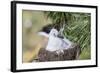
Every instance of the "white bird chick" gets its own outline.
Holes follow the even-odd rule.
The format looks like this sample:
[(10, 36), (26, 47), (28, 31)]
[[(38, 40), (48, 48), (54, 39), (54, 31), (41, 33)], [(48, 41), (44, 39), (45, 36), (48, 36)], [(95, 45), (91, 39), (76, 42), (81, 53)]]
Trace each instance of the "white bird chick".
[(40, 32), (39, 34), (49, 38), (48, 41), (46, 48), (47, 51), (54, 52), (54, 50), (57, 54), (62, 53), (64, 53), (63, 49), (64, 50), (69, 49), (72, 43), (70, 42), (72, 41), (67, 40), (69, 39), (63, 38), (63, 39), (58, 37), (59, 32), (54, 28), (52, 28), (49, 33), (44, 32)]

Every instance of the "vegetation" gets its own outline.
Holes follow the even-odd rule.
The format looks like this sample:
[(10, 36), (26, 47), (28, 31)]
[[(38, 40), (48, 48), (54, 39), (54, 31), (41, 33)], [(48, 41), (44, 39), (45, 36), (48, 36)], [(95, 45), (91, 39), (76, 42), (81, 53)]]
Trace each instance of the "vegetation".
[(82, 50), (82, 52), (80, 56), (80, 59), (90, 59), (91, 55), (90, 50), (91, 46), (90, 48), (91, 40), (90, 42), (91, 38), (91, 31), (90, 33), (91, 28), (90, 30), (91, 24), (91, 14), (89, 13), (78, 13), (64, 12), (45, 12), (45, 13), (47, 17), (47, 18), (51, 18), (53, 23), (60, 28), (64, 26), (62, 25), (65, 25), (63, 33), (66, 38), (67, 38), (73, 42), (78, 43), (80, 46)]

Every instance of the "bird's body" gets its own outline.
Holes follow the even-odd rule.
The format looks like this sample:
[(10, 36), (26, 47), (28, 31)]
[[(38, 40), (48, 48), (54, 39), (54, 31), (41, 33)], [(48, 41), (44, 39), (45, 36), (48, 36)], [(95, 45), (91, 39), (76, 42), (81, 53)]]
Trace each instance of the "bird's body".
[(51, 51), (56, 51), (61, 50), (68, 49), (71, 44), (71, 41), (69, 44), (69, 40), (64, 38), (64, 39), (57, 37), (58, 33), (58, 31), (57, 30), (53, 28), (53, 30), (52, 28), (49, 34), (49, 38), (48, 43), (46, 49), (46, 50)]
[(49, 33), (50, 34), (46, 34), (44, 31), (43, 33), (45, 33), (45, 34), (40, 34), (46, 37), (48, 37), (48, 41), (47, 45), (45, 49), (48, 51), (52, 51), (50, 52), (57, 51), (58, 52), (64, 50), (64, 49), (68, 49), (71, 45), (71, 43), (68, 39), (64, 38), (63, 39), (58, 37), (59, 32), (54, 28), (52, 28)]

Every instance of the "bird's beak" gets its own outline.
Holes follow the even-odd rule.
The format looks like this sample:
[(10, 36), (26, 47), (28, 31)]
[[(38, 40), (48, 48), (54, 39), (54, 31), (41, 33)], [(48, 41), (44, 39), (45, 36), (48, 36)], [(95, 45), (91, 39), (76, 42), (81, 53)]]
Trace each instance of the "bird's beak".
[(38, 35), (47, 37), (48, 39), (49, 36), (50, 35), (44, 32), (38, 32)]

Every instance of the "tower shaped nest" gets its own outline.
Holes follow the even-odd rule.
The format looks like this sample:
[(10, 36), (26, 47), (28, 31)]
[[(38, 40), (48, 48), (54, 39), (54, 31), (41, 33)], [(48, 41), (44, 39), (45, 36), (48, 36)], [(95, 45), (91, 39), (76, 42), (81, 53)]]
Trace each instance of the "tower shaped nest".
[(61, 61), (70, 60), (74, 60), (78, 59), (81, 52), (81, 49), (79, 45), (75, 44), (73, 44), (69, 49), (65, 50), (63, 50), (63, 53), (61, 53), (57, 54), (56, 51), (52, 52), (48, 51), (45, 49), (41, 49), (39, 52), (38, 56), (38, 60), (39, 62), (52, 61)]

